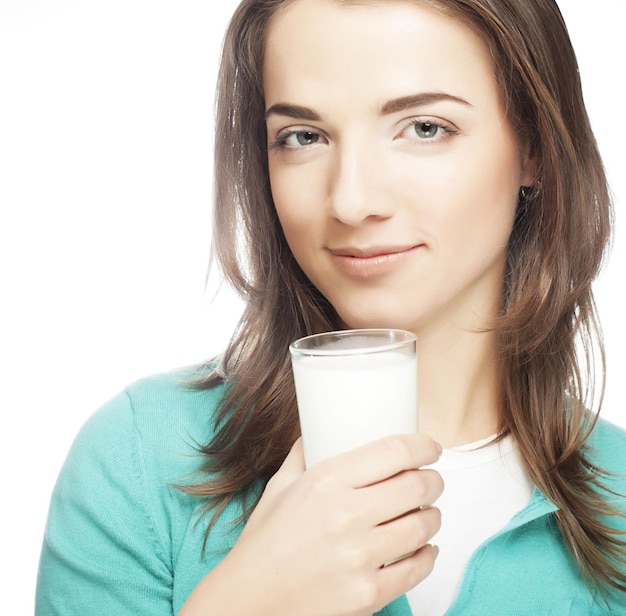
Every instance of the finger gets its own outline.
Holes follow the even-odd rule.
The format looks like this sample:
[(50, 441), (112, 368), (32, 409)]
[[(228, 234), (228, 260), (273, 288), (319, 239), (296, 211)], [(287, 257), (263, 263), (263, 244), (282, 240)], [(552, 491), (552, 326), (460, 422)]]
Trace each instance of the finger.
[(404, 594), (421, 582), (432, 572), (438, 552), (438, 547), (427, 544), (421, 548), (414, 554), (379, 570), (378, 575), (378, 595), (381, 607), (387, 604), (397, 596)]
[(380, 524), (392, 520), (418, 508), (433, 505), (443, 492), (444, 486), (443, 481), (439, 473), (431, 469), (419, 469), (421, 470), (404, 471), (379, 483), (357, 489), (358, 497), (363, 500), (362, 509), (370, 514), (368, 521), (373, 524)]
[(305, 465), (302, 439), (301, 437), (296, 440), (287, 456), (279, 469), (268, 482), (265, 491), (279, 492), (293, 484), (305, 471)]
[(350, 451), (325, 460), (316, 465), (321, 473), (333, 473), (336, 478), (345, 485), (356, 488), (372, 485), (406, 470), (413, 470), (425, 465), (434, 463), (441, 454), (441, 447), (428, 436), (421, 434), (404, 434), (386, 437)]
[(372, 551), (372, 558), (375, 566), (388, 565), (415, 553), (429, 543), (439, 530), (441, 525), (441, 515), (439, 510), (433, 506), (409, 513), (395, 520), (378, 526), (371, 531), (368, 544)]

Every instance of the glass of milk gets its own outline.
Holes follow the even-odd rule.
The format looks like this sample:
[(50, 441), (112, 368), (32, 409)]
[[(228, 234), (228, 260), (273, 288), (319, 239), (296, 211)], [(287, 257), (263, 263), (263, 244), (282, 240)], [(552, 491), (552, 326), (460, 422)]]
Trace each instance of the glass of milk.
[(386, 436), (401, 433), (413, 433), (417, 431), (417, 364), (415, 335), (408, 331), (391, 329), (361, 329), (334, 331), (305, 337), (293, 342), (290, 346), (298, 409), (302, 431), (305, 461), (308, 467), (324, 459)]

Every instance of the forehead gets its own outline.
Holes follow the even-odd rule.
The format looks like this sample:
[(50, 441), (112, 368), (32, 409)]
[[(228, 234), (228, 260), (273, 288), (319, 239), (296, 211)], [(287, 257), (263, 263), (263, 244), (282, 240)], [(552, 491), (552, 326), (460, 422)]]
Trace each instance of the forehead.
[(493, 64), (488, 48), (477, 34), (461, 21), (426, 4), (407, 0), (344, 2), (336, 0), (293, 0), (285, 5), (273, 17), (268, 27), (264, 60), (264, 84), (266, 95), (287, 98), (297, 95), (315, 98), (323, 93), (319, 89), (342, 91), (347, 87), (358, 88), (360, 93), (378, 96), (385, 90), (385, 97), (402, 96), (408, 90), (448, 91), (486, 88), (485, 94), (499, 96), (494, 74)]

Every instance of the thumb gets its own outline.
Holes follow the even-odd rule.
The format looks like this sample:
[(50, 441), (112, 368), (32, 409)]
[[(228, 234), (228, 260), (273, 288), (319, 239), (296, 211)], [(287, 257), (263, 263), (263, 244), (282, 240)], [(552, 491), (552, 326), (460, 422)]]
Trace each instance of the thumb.
[(264, 491), (279, 492), (285, 489), (294, 483), (306, 470), (303, 450), (302, 437), (299, 437), (293, 445), (289, 453), (276, 473), (269, 481)]

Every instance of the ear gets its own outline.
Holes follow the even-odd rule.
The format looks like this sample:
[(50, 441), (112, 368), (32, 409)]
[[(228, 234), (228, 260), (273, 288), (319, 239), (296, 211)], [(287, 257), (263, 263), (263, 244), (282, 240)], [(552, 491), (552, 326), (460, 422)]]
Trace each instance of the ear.
[(530, 147), (527, 145), (522, 148), (522, 156), (520, 172), (520, 186), (532, 186), (536, 184), (538, 180), (537, 176), (538, 168), (538, 162), (536, 154), (532, 152)]

